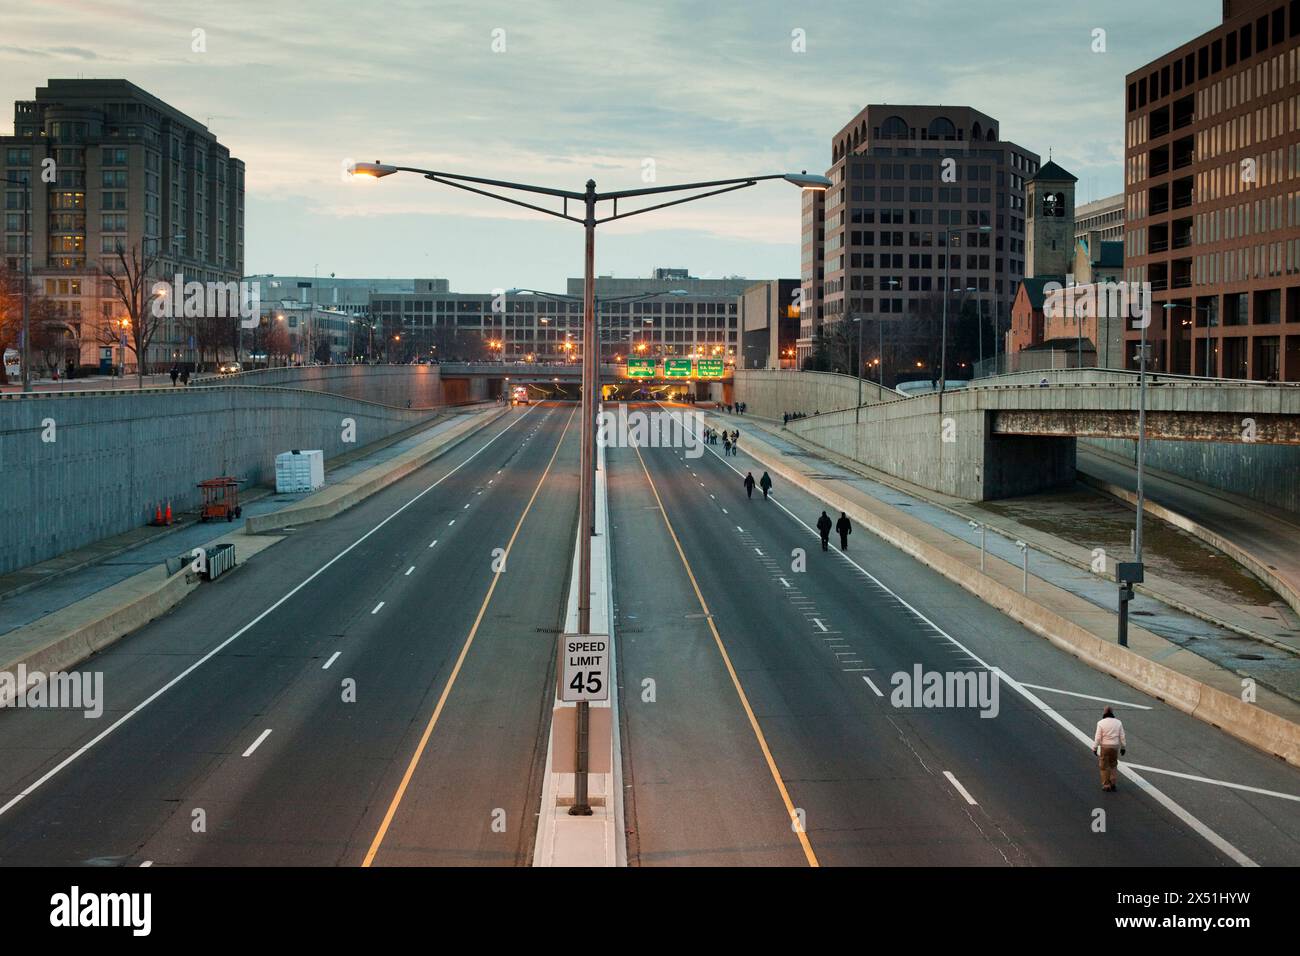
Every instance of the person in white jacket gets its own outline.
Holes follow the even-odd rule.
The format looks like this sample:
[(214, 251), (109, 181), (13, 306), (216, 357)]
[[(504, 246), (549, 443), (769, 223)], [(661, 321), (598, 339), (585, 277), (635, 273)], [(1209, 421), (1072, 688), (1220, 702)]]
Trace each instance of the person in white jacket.
[(1111, 707), (1107, 706), (1096, 726), (1093, 751), (1098, 756), (1102, 788), (1105, 791), (1115, 791), (1117, 787), (1117, 770), (1118, 758), (1126, 753), (1126, 738), (1122, 722), (1115, 717)]

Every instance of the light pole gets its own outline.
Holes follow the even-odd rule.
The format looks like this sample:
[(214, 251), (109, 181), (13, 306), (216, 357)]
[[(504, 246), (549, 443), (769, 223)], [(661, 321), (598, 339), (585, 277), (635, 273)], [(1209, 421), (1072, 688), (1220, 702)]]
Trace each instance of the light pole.
[(983, 225), (965, 229), (946, 229), (945, 278), (942, 317), (939, 404), (939, 411), (942, 412), (944, 393), (946, 389), (946, 351), (948, 300), (950, 296), (950, 269), (954, 236), (972, 232), (986, 233), (991, 232), (991, 226)]
[(21, 381), (23, 393), (32, 391), (30, 376), (30, 349), (29, 345), (30, 333), (29, 314), (31, 251), (30, 244), (30, 231), (33, 197), (33, 191), (29, 176), (27, 181), (5, 177), (3, 181), (10, 184), (25, 186), (27, 190), (24, 212), (23, 279), (23, 287), (21, 325), (22, 346), (21, 351)]
[[(590, 633), (591, 577), (591, 538), (594, 531), (594, 481), (595, 391), (598, 369), (594, 286), (595, 229), (599, 225), (639, 214), (749, 187), (763, 180), (782, 179), (802, 188), (827, 189), (833, 184), (825, 177), (800, 172), (597, 193), (595, 180), (588, 179), (583, 192), (564, 190), (376, 162), (351, 164), (351, 174), (379, 178), (399, 172), (412, 172), (427, 179), (583, 225), (585, 234), (584, 277), (583, 366), (581, 403), (579, 576), (577, 581), (579, 632), (584, 635)], [(589, 714), (587, 701), (577, 703), (577, 741), (574, 803), (568, 812), (572, 815), (591, 815), (587, 789), (588, 766), (587, 737)], [(640, 197), (693, 190), (704, 190), (686, 197), (619, 212), (619, 201)], [(550, 209), (480, 187), (490, 187), (542, 195), (563, 201), (561, 210)], [(604, 201), (613, 204), (608, 216), (598, 217), (597, 206)], [(569, 202), (582, 203), (582, 217), (569, 214)]]

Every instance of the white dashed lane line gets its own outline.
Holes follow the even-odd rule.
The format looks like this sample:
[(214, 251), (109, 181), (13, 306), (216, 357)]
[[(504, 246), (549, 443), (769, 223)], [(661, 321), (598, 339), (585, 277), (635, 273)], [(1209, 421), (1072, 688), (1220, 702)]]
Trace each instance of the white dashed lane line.
[(973, 806), (978, 804), (977, 802), (960, 782), (956, 778), (950, 771), (944, 771), (943, 774), (968, 803)]
[(381, 600), (374, 608), (371, 613), (373, 615), (378, 613), (380, 609), (384, 606), (385, 602)]
[(269, 728), (262, 732), (260, 736), (256, 739), (242, 755), (244, 757), (249, 757), (271, 733), (273, 731)]
[(327, 661), (323, 666), (322, 669), (329, 669), (330, 667), (337, 659), (342, 652), (336, 651)]

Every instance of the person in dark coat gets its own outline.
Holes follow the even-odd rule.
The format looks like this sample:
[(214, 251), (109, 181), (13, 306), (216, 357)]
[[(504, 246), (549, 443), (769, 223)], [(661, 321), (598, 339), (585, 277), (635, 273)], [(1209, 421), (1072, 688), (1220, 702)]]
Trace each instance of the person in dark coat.
[(188, 386), (190, 376), (189, 369), (185, 368), (180, 373), (181, 386)]
[(743, 482), (747, 493), (747, 497), (752, 498), (752, 493), (755, 485), (755, 481), (751, 473), (747, 473)]
[(827, 552), (830, 533), (832, 528), (832, 521), (824, 510), (817, 522), (817, 528), (820, 535), (822, 550)]
[(759, 482), (765, 500), (769, 498), (769, 493), (773, 483), (768, 473), (765, 470)]
[(173, 365), (170, 370), (170, 377), (173, 387), (175, 387), (180, 374), (179, 368), (177, 366)]
[(731, 443), (729, 438), (724, 436), (724, 456), (729, 456), (731, 453)]
[(847, 546), (848, 536), (852, 530), (852, 526), (850, 521), (845, 513), (841, 511), (841, 515), (836, 523), (835, 528), (840, 538), (840, 546), (842, 551), (847, 551)]

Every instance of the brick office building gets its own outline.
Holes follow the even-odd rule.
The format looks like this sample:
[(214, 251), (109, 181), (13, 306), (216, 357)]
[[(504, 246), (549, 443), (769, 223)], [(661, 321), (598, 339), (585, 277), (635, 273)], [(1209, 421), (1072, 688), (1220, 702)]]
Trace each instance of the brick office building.
[[(1300, 381), (1300, 84), (1300, 2), (1296, 0), (1224, 0), (1222, 24), (1128, 75), (1126, 91), (1126, 185), (1125, 270), (1128, 281), (1152, 283), (1152, 321), (1148, 330), (1154, 368), (1168, 372), (1205, 374), (1242, 379)], [(1128, 329), (1125, 360), (1133, 368), (1138, 330)]]

